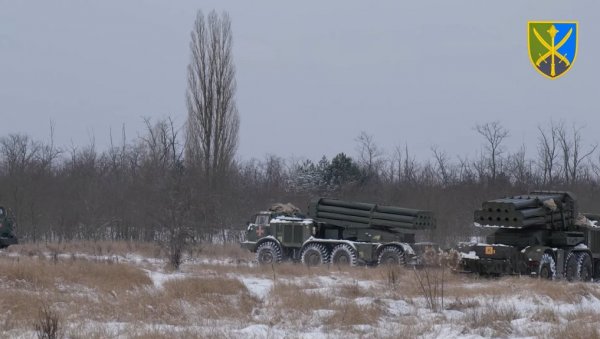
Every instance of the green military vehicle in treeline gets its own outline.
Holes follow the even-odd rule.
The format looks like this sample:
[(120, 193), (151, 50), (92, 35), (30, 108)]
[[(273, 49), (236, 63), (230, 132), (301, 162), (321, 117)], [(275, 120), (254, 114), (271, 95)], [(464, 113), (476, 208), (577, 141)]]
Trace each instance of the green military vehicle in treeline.
[(386, 264), (420, 264), (420, 253), (434, 245), (430, 243), (415, 243), (415, 231), (435, 228), (436, 222), (434, 215), (429, 211), (325, 198), (317, 198), (308, 205), (308, 216), (304, 216), (296, 209), (284, 211), (278, 208), (256, 214), (252, 222), (248, 223), (246, 234), (246, 241), (242, 242), (243, 247), (256, 253), (257, 261), (261, 264), (279, 263), (284, 260), (299, 261), (309, 266), (324, 264), (352, 265), (365, 264), (369, 265)]
[(474, 215), (475, 226), (495, 230), (492, 234), (488, 235), (485, 243), (464, 243), (459, 245), (461, 260), (459, 269), (463, 271), (495, 276), (506, 274), (519, 274), (537, 276), (545, 279), (564, 278), (570, 281), (587, 281), (600, 278), (600, 225), (597, 224), (600, 217), (593, 214), (579, 213), (577, 199), (572, 193), (563, 191), (539, 191), (528, 194), (487, 201), (482, 204), (482, 208), (476, 211)]
[(18, 243), (17, 238), (14, 232), (14, 222), (12, 218), (8, 214), (7, 210), (3, 207), (0, 206), (0, 249)]

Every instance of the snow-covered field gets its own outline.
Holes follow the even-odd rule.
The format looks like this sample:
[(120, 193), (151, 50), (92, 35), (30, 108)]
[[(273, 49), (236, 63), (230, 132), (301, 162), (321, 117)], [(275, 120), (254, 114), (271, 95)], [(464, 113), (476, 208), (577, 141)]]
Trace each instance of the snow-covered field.
[(407, 338), (486, 338), (491, 337), (600, 338), (600, 285), (595, 283), (548, 282), (526, 277), (513, 277), (491, 280), (451, 273), (447, 270), (433, 269), (415, 271), (396, 267), (368, 268), (321, 267), (311, 269), (295, 264), (260, 267), (253, 263), (251, 255), (234, 246), (209, 246), (186, 253), (186, 259), (178, 271), (169, 269), (163, 253), (153, 245), (117, 243), (78, 243), (57, 245), (19, 245), (0, 252), (0, 338), (37, 338), (37, 328), (50, 316), (39, 313), (44, 305), (57, 320), (60, 333), (67, 338), (350, 338), (358, 337)]

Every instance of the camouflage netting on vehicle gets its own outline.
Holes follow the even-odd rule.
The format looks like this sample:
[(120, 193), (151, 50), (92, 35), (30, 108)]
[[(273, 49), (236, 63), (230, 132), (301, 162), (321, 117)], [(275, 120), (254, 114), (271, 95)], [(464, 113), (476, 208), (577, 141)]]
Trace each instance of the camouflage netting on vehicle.
[(301, 210), (292, 204), (290, 203), (285, 204), (283, 203), (275, 203), (270, 207), (269, 211), (276, 213), (279, 213), (283, 215), (291, 216), (296, 215), (301, 213)]

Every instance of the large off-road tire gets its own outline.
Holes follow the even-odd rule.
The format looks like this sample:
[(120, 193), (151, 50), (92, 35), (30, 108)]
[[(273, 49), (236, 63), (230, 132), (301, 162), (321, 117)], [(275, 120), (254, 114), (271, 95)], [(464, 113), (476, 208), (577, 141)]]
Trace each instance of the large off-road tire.
[(333, 250), (331, 254), (331, 263), (337, 265), (344, 266), (342, 265), (356, 266), (358, 261), (357, 254), (355, 250), (351, 246), (347, 244), (338, 244)]
[(256, 252), (256, 258), (259, 264), (264, 265), (276, 264), (282, 262), (282, 251), (279, 245), (272, 241), (266, 241), (259, 245)]
[(404, 252), (400, 247), (396, 246), (385, 246), (381, 251), (378, 256), (378, 265), (399, 265), (404, 264)]
[(593, 278), (595, 282), (596, 282), (600, 281), (600, 260), (594, 260), (594, 266), (593, 264), (594, 269)]
[(578, 256), (576, 252), (570, 252), (567, 256), (565, 262), (565, 277), (567, 281), (573, 281), (578, 280)]
[(551, 280), (555, 279), (556, 275), (556, 264), (554, 259), (552, 255), (548, 253), (544, 253), (541, 258), (539, 264), (538, 274), (539, 278)]
[(327, 248), (322, 244), (316, 243), (312, 243), (307, 245), (302, 251), (301, 255), (301, 259), (302, 263), (308, 266), (317, 266), (328, 263), (329, 259), (329, 254)]
[(593, 274), (592, 263), (592, 259), (588, 252), (580, 252), (577, 256), (577, 280), (587, 282), (591, 281)]

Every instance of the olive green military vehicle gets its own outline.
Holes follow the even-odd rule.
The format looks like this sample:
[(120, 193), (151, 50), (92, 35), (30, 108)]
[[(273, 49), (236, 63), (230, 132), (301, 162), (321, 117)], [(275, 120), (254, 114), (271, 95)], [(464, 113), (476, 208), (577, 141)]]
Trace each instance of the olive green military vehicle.
[(243, 247), (256, 253), (257, 261), (262, 264), (278, 263), (284, 260), (300, 261), (309, 266), (324, 264), (345, 264), (350, 265), (365, 264), (370, 265), (385, 264), (420, 264), (419, 254), (434, 245), (430, 243), (415, 243), (415, 232), (434, 228), (436, 220), (432, 212), (419, 210), (365, 203), (344, 201), (335, 199), (320, 198), (314, 200), (309, 204), (307, 217), (298, 213), (287, 214), (271, 211), (258, 213), (248, 225), (246, 233), (246, 241), (242, 242)]
[(3, 207), (0, 206), (0, 248), (4, 248), (17, 243), (18, 242), (16, 236), (14, 232), (14, 223), (12, 218), (8, 214), (7, 210)]
[(564, 278), (570, 281), (576, 280), (587, 281), (600, 278), (600, 227), (597, 223), (600, 217), (592, 214), (580, 214), (576, 197), (570, 192), (538, 191), (529, 194), (487, 201), (482, 204), (482, 208), (476, 211), (474, 215), (475, 226), (494, 230), (492, 234), (488, 235), (485, 243), (465, 243), (458, 245), (461, 255), (460, 270), (494, 276), (508, 274), (516, 274), (538, 276), (545, 279)]

